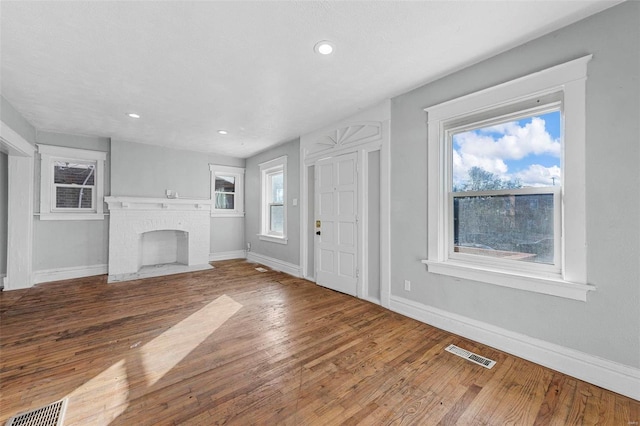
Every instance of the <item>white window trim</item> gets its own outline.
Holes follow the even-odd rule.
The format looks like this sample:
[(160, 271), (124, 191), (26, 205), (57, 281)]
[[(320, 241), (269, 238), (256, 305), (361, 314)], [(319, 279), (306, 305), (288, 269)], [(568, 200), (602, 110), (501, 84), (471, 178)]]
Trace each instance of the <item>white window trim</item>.
[[(423, 260), (429, 272), (578, 300), (585, 301), (589, 291), (595, 290), (595, 286), (587, 284), (586, 263), (585, 166), (586, 81), (587, 75), (587, 64), (593, 55), (584, 57), (474, 93), (427, 108), (428, 118), (428, 258)], [(470, 263), (448, 258), (447, 225), (447, 214), (448, 192), (445, 174), (447, 170), (447, 153), (446, 126), (452, 121), (487, 110), (519, 103), (533, 98), (561, 92), (563, 96), (563, 120), (564, 130), (563, 157), (562, 216), (561, 220), (562, 238), (561, 271), (554, 273), (545, 273), (509, 270), (484, 265), (478, 262)]]
[[(211, 190), (211, 199), (212, 203), (211, 208), (211, 217), (244, 217), (245, 213), (244, 208), (244, 181), (245, 169), (240, 167), (226, 166), (210, 164)], [(216, 209), (215, 204), (215, 179), (217, 175), (227, 176), (231, 176), (235, 177), (234, 209)]]
[[(105, 152), (80, 149), (38, 144), (38, 151), (41, 155), (40, 198), (40, 214), (39, 216), (41, 220), (104, 220), (104, 170), (107, 153)], [(91, 212), (84, 209), (81, 211), (63, 210), (55, 209), (52, 203), (55, 201), (53, 179), (53, 162), (58, 160), (67, 161), (92, 162), (96, 162), (95, 189), (95, 208)]]
[[(258, 237), (260, 240), (283, 244), (288, 244), (287, 231), (287, 155), (259, 164), (261, 180), (261, 228)], [(267, 202), (269, 198), (268, 192), (270, 189), (267, 185), (268, 181), (266, 178), (269, 174), (281, 170), (283, 173), (283, 189), (284, 215), (283, 234), (277, 234), (269, 233), (269, 206)]]

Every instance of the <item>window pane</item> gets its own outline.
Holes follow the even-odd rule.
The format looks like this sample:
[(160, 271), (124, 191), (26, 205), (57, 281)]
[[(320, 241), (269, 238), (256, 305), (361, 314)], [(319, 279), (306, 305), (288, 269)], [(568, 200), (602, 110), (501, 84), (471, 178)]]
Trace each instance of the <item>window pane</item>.
[(95, 173), (95, 164), (78, 164), (56, 161), (54, 164), (54, 183), (59, 184), (94, 185)]
[(216, 176), (215, 183), (215, 192), (235, 192), (235, 177), (231, 176)]
[(270, 175), (271, 196), (272, 196), (271, 203), (285, 203), (283, 198), (284, 194), (283, 179), (283, 172)]
[(56, 208), (83, 208), (92, 209), (92, 188), (56, 187)]
[(527, 117), (519, 120), (482, 127), (454, 134), (452, 138), (452, 192), (492, 190), (529, 187), (546, 187), (561, 185), (561, 111), (553, 111), (548, 113)]
[(215, 195), (215, 209), (234, 209), (234, 200), (235, 194), (217, 193)]
[(283, 233), (284, 223), (284, 205), (270, 205), (270, 231), (272, 232)]
[(554, 260), (554, 194), (535, 194), (529, 195), (474, 196), (454, 198), (454, 248), (455, 252), (540, 263), (553, 264)]

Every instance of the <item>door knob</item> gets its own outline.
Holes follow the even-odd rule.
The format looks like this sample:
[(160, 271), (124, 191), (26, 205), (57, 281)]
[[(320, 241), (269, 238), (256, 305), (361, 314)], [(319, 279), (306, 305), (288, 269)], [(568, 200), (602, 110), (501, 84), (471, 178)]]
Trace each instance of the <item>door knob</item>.
[(321, 235), (321, 231), (316, 231), (316, 235)]

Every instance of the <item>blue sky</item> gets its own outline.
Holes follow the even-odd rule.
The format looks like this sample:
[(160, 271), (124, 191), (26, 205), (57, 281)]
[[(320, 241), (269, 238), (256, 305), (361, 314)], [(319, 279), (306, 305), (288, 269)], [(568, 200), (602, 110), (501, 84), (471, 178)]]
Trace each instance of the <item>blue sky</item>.
[(480, 167), (505, 180), (521, 179), (523, 186), (552, 186), (554, 182), (557, 186), (561, 180), (561, 146), (560, 142), (561, 124), (561, 115), (559, 111), (529, 117), (519, 120), (459, 133), (453, 136), (453, 175), (454, 185), (462, 183), (468, 179), (468, 171), (472, 166)]

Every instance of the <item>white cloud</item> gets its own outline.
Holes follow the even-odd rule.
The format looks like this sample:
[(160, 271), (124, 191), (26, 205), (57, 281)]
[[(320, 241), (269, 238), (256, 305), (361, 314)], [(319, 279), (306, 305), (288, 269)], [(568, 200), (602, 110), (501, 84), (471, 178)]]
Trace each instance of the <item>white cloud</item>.
[(531, 164), (528, 169), (513, 174), (513, 177), (520, 179), (524, 186), (529, 186), (533, 187), (559, 185), (561, 182), (561, 169), (557, 166), (547, 167), (537, 164)]
[(454, 182), (465, 182), (468, 178), (468, 171), (473, 167), (479, 167), (498, 176), (503, 176), (508, 173), (508, 168), (505, 162), (499, 158), (493, 158), (480, 156), (464, 152), (453, 151), (453, 160)]
[(458, 134), (454, 136), (453, 165), (454, 183), (461, 183), (468, 179), (468, 170), (474, 167), (479, 167), (503, 179), (512, 179), (519, 178), (527, 186), (541, 186), (546, 178), (546, 185), (550, 184), (551, 173), (555, 173), (556, 177), (560, 175), (559, 168), (555, 166), (548, 168), (535, 164), (530, 164), (528, 169), (515, 173), (508, 170), (507, 162), (522, 160), (529, 156), (542, 155), (549, 155), (560, 158), (561, 152), (561, 145), (559, 139), (553, 139), (546, 129), (544, 120), (534, 116), (530, 122), (521, 127), (517, 122), (510, 122)]

